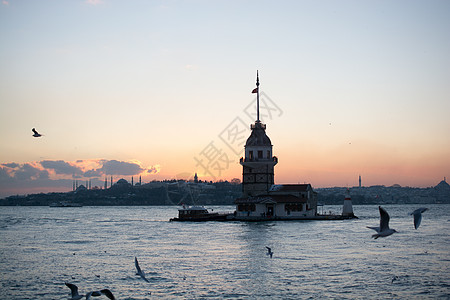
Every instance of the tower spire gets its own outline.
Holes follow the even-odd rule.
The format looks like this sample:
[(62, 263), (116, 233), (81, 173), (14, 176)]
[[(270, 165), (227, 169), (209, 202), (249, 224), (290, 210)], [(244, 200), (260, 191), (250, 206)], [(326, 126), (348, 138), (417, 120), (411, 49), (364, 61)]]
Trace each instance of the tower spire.
[(260, 122), (259, 113), (259, 80), (258, 69), (257, 72), (257, 78), (256, 83), (257, 89), (256, 87), (257, 93), (257, 122)]

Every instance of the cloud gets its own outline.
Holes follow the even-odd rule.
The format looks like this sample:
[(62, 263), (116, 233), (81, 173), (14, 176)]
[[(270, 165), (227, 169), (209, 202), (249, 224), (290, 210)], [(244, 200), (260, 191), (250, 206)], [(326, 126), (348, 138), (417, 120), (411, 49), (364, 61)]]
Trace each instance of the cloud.
[(4, 163), (6, 164), (2, 164), (2, 165), (7, 167), (10, 168), (16, 168), (20, 165), (16, 163)]
[(106, 174), (104, 174), (99, 170), (90, 170), (86, 171), (83, 175), (85, 177), (91, 178), (94, 177), (99, 177), (104, 175)]
[(2, 0), (2, 4), (6, 6), (10, 5), (9, 4), (9, 1), (3, 0)]
[(125, 161), (101, 159), (92, 159), (90, 160), (79, 160), (72, 162), (67, 162), (62, 160), (52, 161), (51, 160), (41, 161), (40, 164), (43, 168), (57, 175), (70, 175), (74, 178), (94, 178), (109, 175), (120, 175), (124, 176), (137, 175), (142, 173), (151, 174), (157, 174), (160, 170), (160, 166), (156, 165), (149, 168), (143, 167), (141, 162), (136, 160), (132, 161)]
[(13, 174), (13, 178), (20, 180), (28, 180), (41, 179), (45, 179), (49, 178), (49, 173), (47, 170), (43, 170), (38, 168), (34, 166), (29, 163), (24, 163), (26, 164), (21, 165), (14, 169), (15, 170), (11, 173)]
[(54, 170), (56, 174), (79, 175), (83, 174), (83, 171), (78, 167), (74, 166), (67, 162), (61, 160), (53, 161), (47, 160), (45, 161), (41, 161), (40, 163), (44, 169), (50, 169)]
[(3, 180), (11, 178), (9, 174), (6, 169), (7, 168), (0, 167), (0, 180)]
[(147, 176), (159, 173), (161, 168), (158, 164), (148, 167), (143, 167), (141, 162), (136, 160), (130, 161), (125, 161), (101, 159), (88, 159), (86, 160), (67, 161), (61, 160), (46, 160), (38, 162), (17, 163), (13, 162), (5, 163), (0, 163), (0, 197), (16, 194), (55, 191), (68, 191), (72, 189), (72, 184), (74, 179), (81, 180), (92, 180), (96, 185), (101, 186), (103, 185), (102, 177), (111, 175), (118, 176), (129, 176), (138, 175)]
[(136, 175), (142, 173), (145, 169), (140, 166), (139, 164), (114, 160), (108, 160), (110, 161), (105, 161), (103, 162), (103, 166), (98, 170), (107, 175)]
[(153, 166), (147, 169), (147, 173), (150, 174), (155, 174), (159, 173), (161, 168), (160, 165), (156, 165), (154, 166)]
[(46, 160), (38, 162), (32, 162), (21, 164), (12, 162), (0, 164), (3, 176), (8, 176), (12, 178), (22, 179), (39, 178), (48, 178), (50, 176), (55, 179), (59, 179), (64, 178), (68, 179), (73, 178), (88, 178), (101, 177), (107, 175), (121, 175), (126, 176), (142, 174), (154, 174), (159, 173), (161, 167), (157, 164), (148, 168), (142, 166), (141, 162), (137, 161), (126, 161), (99, 159), (93, 159), (89, 160), (79, 160), (70, 162), (61, 160)]

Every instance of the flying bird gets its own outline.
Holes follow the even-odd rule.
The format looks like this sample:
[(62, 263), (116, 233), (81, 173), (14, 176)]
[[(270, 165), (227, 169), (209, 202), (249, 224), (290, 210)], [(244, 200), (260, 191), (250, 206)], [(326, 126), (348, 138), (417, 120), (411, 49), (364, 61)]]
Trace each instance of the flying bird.
[(273, 254), (272, 250), (270, 250), (272, 249), (266, 246), (267, 250), (266, 256), (267, 255), (271, 256), (269, 257), (272, 258)]
[(387, 213), (385, 209), (380, 206), (379, 205), (380, 219), (380, 226), (378, 227), (372, 227), (366, 226), (369, 228), (374, 230), (378, 233), (371, 236), (375, 239), (379, 237), (386, 237), (396, 232), (398, 232), (394, 229), (390, 229), (389, 226), (389, 222), (390, 218), (388, 213)]
[(135, 256), (135, 263), (136, 271), (137, 271), (136, 275), (138, 275), (147, 282), (150, 282), (146, 279), (145, 274), (141, 269), (138, 262), (137, 258)]
[(99, 291), (96, 291), (90, 292), (86, 294), (86, 300), (89, 300), (91, 296), (96, 296), (94, 297), (101, 296), (102, 294), (104, 295), (108, 298), (112, 300), (115, 300), (115, 298), (111, 291), (108, 289), (103, 289)]
[(35, 133), (31, 136), (36, 137), (40, 137), (43, 135), (39, 133), (38, 133), (35, 128), (32, 128), (32, 132)]
[(112, 300), (115, 300), (115, 298), (111, 291), (107, 289), (103, 289), (99, 291), (92, 291), (85, 294), (87, 295), (80, 295), (78, 292), (78, 288), (76, 285), (69, 283), (65, 282), (65, 285), (70, 288), (71, 292), (71, 296), (70, 300), (78, 300), (84, 298), (82, 297), (86, 297), (86, 300), (89, 300), (91, 296), (97, 297), (103, 295)]
[(78, 287), (76, 285), (69, 283), (65, 282), (65, 285), (70, 288), (71, 292), (71, 296), (70, 300), (78, 300), (83, 298), (84, 297), (83, 295), (79, 295), (78, 291)]
[(422, 218), (422, 213), (428, 210), (428, 208), (419, 208), (417, 209), (411, 213), (409, 214), (412, 215), (413, 215), (414, 221), (414, 226), (417, 230), (420, 225)]
[(102, 295), (103, 294), (99, 291), (92, 291), (90, 293), (89, 291), (86, 295), (86, 298), (87, 300), (90, 299), (91, 296), (97, 297)]

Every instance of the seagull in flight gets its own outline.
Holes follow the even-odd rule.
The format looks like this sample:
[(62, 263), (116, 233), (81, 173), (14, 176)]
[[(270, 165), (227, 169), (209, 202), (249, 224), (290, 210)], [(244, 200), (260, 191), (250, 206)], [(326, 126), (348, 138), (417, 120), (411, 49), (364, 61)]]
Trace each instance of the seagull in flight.
[(31, 136), (36, 137), (40, 137), (43, 135), (39, 133), (38, 133), (35, 128), (32, 128), (32, 132), (35, 133)]
[(102, 294), (106, 296), (107, 298), (111, 300), (115, 300), (116, 299), (112, 293), (109, 289), (103, 289), (99, 291), (93, 291), (86, 294), (86, 300), (89, 300), (91, 296), (97, 297), (102, 295)]
[(419, 208), (417, 209), (411, 213), (409, 214), (414, 216), (414, 226), (417, 230), (420, 225), (422, 218), (422, 213), (428, 210), (428, 208)]
[(376, 231), (377, 233), (371, 236), (375, 239), (379, 237), (386, 237), (396, 232), (398, 232), (394, 229), (390, 229), (389, 226), (389, 222), (390, 218), (389, 215), (385, 209), (380, 206), (379, 205), (380, 219), (380, 226), (378, 227), (371, 227), (367, 226), (367, 227)]
[(146, 279), (145, 274), (141, 269), (138, 262), (137, 258), (135, 256), (135, 263), (136, 271), (138, 272), (135, 274), (140, 276), (140, 277), (147, 282), (150, 282)]
[(266, 246), (267, 250), (266, 256), (267, 255), (271, 256), (269, 257), (272, 258), (273, 254), (272, 250), (270, 250), (272, 249)]
[(71, 296), (70, 300), (78, 300), (83, 298), (84, 297), (83, 295), (79, 295), (78, 291), (78, 287), (76, 285), (69, 283), (65, 282), (65, 285), (70, 288), (71, 292)]
[(70, 300), (78, 300), (84, 298), (82, 297), (86, 297), (86, 300), (89, 300), (91, 296), (97, 297), (103, 295), (112, 300), (115, 300), (115, 298), (111, 291), (108, 289), (103, 289), (99, 291), (94, 291), (88, 292), (85, 296), (78, 293), (78, 288), (76, 285), (69, 283), (66, 282), (65, 285), (70, 288), (71, 292), (71, 296)]

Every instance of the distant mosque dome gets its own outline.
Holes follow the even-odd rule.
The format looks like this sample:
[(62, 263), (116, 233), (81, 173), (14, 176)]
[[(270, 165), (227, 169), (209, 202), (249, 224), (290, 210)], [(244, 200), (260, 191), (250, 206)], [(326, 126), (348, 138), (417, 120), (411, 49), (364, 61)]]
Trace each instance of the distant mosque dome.
[(127, 190), (131, 185), (127, 180), (123, 179), (119, 179), (115, 184), (111, 186), (112, 189), (117, 190)]
[(76, 190), (77, 192), (81, 191), (85, 191), (88, 189), (83, 185), (81, 185), (77, 187)]
[(118, 180), (116, 184), (119, 185), (129, 185), (128, 181), (124, 179), (119, 179), (121, 180)]
[(246, 147), (251, 146), (272, 146), (270, 138), (266, 135), (265, 129), (265, 125), (261, 124), (260, 122), (256, 122), (252, 127), (252, 131), (250, 136), (249, 137), (246, 142)]

